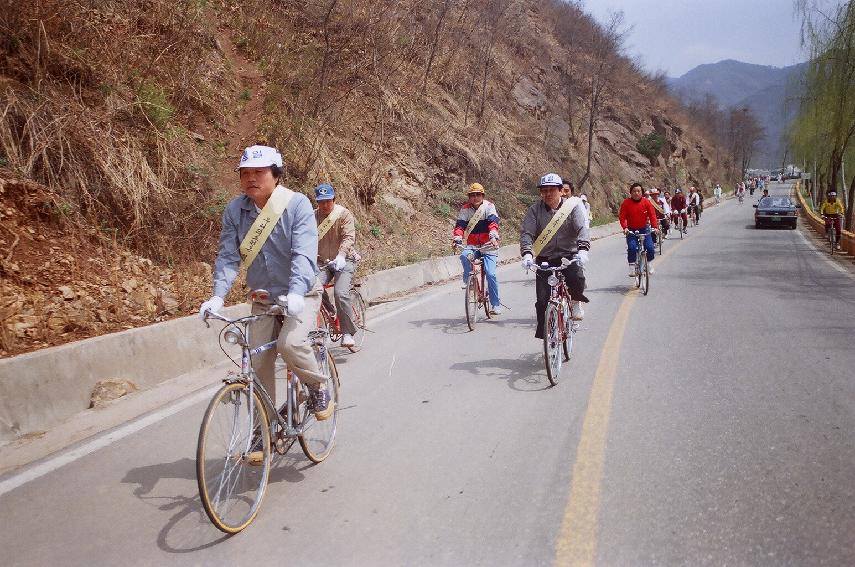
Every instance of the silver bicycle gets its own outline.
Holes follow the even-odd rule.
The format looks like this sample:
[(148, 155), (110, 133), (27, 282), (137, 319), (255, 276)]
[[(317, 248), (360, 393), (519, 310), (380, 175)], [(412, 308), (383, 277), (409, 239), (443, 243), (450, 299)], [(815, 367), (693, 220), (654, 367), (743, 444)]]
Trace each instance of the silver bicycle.
[(226, 323), (219, 335), (221, 349), (224, 343), (241, 347), (241, 362), (231, 359), (241, 371), (230, 372), (208, 406), (203, 418), (198, 438), (196, 468), (200, 498), (210, 520), (219, 529), (227, 533), (237, 533), (247, 527), (256, 517), (266, 490), (273, 451), (283, 456), (297, 440), (308, 458), (315, 463), (323, 461), (330, 453), (334, 443), (339, 397), (339, 378), (335, 364), (328, 350), (328, 333), (326, 329), (311, 330), (308, 338), (316, 355), (320, 370), (327, 378), (326, 384), (334, 410), (328, 419), (319, 421), (315, 418), (308, 389), (292, 371), (287, 372), (285, 402), (278, 410), (253, 369), (250, 357), (275, 348), (276, 339), (254, 348), (250, 347), (250, 323), (265, 317), (276, 317), (283, 321), (286, 316), (284, 297), (273, 301), (265, 290), (256, 290), (249, 293), (249, 301), (270, 306), (265, 313), (233, 319), (208, 311), (204, 319), (216, 319)]

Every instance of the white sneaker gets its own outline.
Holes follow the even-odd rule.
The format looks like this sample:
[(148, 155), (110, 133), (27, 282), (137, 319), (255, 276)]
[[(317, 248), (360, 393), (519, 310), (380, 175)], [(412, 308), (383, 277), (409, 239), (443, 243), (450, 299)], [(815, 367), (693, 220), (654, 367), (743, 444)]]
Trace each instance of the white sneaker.
[(655, 273), (655, 269), (651, 266), (649, 266), (648, 271), (649, 275), (653, 275)]
[(583, 320), (584, 315), (584, 311), (582, 305), (580, 301), (571, 301), (570, 308), (571, 319), (574, 321), (579, 321)]
[(341, 346), (346, 347), (355, 346), (355, 341), (352, 335), (345, 333), (342, 337), (341, 342)]
[(466, 289), (467, 287), (467, 283), (465, 281), (460, 285), (461, 289)]
[(633, 262), (633, 264), (629, 264), (629, 272), (628, 276), (631, 277), (636, 277), (637, 273), (636, 272), (636, 266)]
[(502, 314), (503, 311), (500, 305), (495, 305), (497, 306), (492, 306), (490, 312), (494, 315), (498, 315)]

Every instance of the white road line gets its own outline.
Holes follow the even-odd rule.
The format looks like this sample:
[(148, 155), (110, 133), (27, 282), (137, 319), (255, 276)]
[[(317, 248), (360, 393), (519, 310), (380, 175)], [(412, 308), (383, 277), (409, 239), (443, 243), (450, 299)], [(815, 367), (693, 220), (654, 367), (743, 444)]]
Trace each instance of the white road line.
[(393, 354), (392, 360), (389, 369), (388, 375), (390, 378), (392, 374), (392, 370), (396, 360), (396, 354)]
[(47, 474), (80, 458), (86, 456), (183, 410), (203, 400), (212, 396), (214, 391), (222, 385), (218, 384), (199, 391), (192, 395), (163, 408), (94, 438), (73, 449), (60, 452), (35, 465), (26, 466), (18, 472), (0, 482), (0, 496)]
[(841, 273), (850, 277), (851, 278), (855, 276), (836, 262), (832, 260), (825, 250), (820, 250), (813, 241), (806, 236), (801, 229), (796, 231), (803, 240), (824, 260), (836, 270)]

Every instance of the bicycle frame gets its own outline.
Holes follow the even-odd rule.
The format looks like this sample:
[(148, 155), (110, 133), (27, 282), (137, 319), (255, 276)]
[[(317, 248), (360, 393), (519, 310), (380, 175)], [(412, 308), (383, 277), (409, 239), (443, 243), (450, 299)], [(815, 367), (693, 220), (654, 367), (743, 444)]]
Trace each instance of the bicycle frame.
[[(250, 347), (249, 323), (264, 317), (284, 317), (284, 311), (278, 304), (266, 313), (231, 319), (215, 313), (206, 312), (205, 323), (210, 317), (227, 323), (220, 332), (221, 339), (230, 344), (240, 344), (242, 352), (241, 357), (240, 373), (230, 375), (223, 379), (224, 384), (242, 382), (248, 386), (248, 400), (254, 400), (253, 392), (257, 389), (270, 419), (270, 432), (279, 453), (281, 436), (277, 436), (277, 425), (280, 429), (282, 438), (295, 439), (304, 433), (305, 427), (310, 414), (306, 412), (299, 424), (293, 426), (296, 407), (297, 380), (291, 370), (287, 370), (286, 393), (286, 415), (284, 419), (276, 407), (270, 395), (263, 386), (251, 364), (252, 357), (275, 348), (278, 341), (274, 340), (255, 347)], [(315, 350), (322, 356), (327, 356), (326, 339), (329, 333), (322, 328), (309, 332), (309, 337)], [(229, 327), (243, 327), (237, 330), (238, 336), (232, 335), (239, 342), (233, 342), (228, 338), (223, 339)], [(250, 402), (249, 414), (252, 421), (255, 412), (254, 403)]]

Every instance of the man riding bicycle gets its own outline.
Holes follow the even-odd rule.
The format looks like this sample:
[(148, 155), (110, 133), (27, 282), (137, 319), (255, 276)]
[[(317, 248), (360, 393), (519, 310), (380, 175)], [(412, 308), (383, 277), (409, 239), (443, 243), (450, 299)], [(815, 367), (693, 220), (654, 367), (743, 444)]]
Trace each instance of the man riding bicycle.
[[(584, 296), (585, 282), (583, 267), (589, 260), (590, 241), (585, 218), (588, 212), (579, 198), (571, 197), (566, 199), (561, 196), (562, 179), (556, 174), (550, 173), (541, 177), (538, 186), (541, 199), (530, 206), (522, 223), (520, 237), (520, 247), (523, 268), (527, 270), (544, 262), (553, 267), (562, 266), (562, 259), (578, 258), (578, 263), (572, 264), (562, 271), (572, 298), (570, 307), (572, 320), (583, 320), (584, 313), (581, 303), (590, 301)], [(537, 319), (535, 338), (542, 339), (544, 313), (549, 300), (551, 288), (548, 282), (549, 273), (538, 271), (536, 275), (536, 300), (535, 307)]]
[(670, 220), (671, 210), (670, 205), (665, 197), (660, 195), (658, 188), (653, 188), (651, 191), (652, 202), (656, 211), (657, 218), (659, 221), (662, 229), (661, 234), (663, 238), (667, 238), (668, 231), (670, 230)]
[[(627, 258), (629, 265), (629, 277), (636, 277), (636, 262), (638, 250), (638, 241), (636, 235), (632, 232), (640, 232), (645, 234), (644, 247), (646, 251), (648, 262), (652, 262), (655, 257), (655, 249), (651, 233), (651, 227), (654, 232), (658, 230), (659, 226), (655, 209), (650, 200), (642, 198), (643, 190), (641, 183), (635, 182), (630, 185), (630, 197), (626, 198), (621, 205), (619, 212), (619, 220), (627, 241)], [(649, 269), (649, 273), (653, 275), (654, 271), (652, 265)]]
[[(282, 171), (282, 157), (275, 148), (257, 145), (246, 148), (238, 165), (242, 195), (230, 201), (224, 211), (219, 248), (213, 275), (213, 296), (201, 305), (200, 314), (204, 317), (207, 311), (220, 311), (242, 264), (247, 267), (246, 280), (250, 289), (265, 289), (274, 297), (287, 296), (287, 316), (282, 324), (276, 317), (262, 317), (250, 323), (250, 347), (260, 346), (277, 336), (277, 347), (252, 356), (252, 366), (275, 405), (274, 364), (277, 350), (288, 366), (309, 388), (311, 395), (310, 403), (318, 420), (328, 419), (335, 408), (325, 387), (326, 377), (320, 370), (315, 354), (307, 339), (309, 331), (314, 329), (320, 303), (316, 262), (318, 246), (317, 227), (309, 198), (278, 184)], [(270, 305), (254, 302), (251, 307), (252, 314), (266, 313)]]
[(463, 247), (460, 257), (463, 268), (463, 279), (462, 288), (466, 288), (467, 283), (472, 267), (468, 257), (471, 253), (477, 258), (481, 258), (487, 281), (488, 293), (491, 305), (491, 314), (498, 315), (502, 313), (496, 269), (498, 257), (499, 227), (499, 218), (494, 204), (486, 199), (484, 187), (479, 183), (471, 183), (467, 194), (468, 200), (460, 209), (453, 233), (453, 245)]
[(841, 237), (841, 219), (845, 212), (845, 207), (841, 200), (837, 198), (837, 191), (829, 191), (826, 195), (826, 199), (820, 207), (820, 213), (823, 217), (827, 231), (832, 224), (836, 234), (837, 250), (841, 249), (840, 241)]
[(691, 185), (687, 199), (688, 210), (690, 216), (693, 214), (697, 225), (699, 223), (702, 210), (702, 198), (699, 191), (693, 186)]
[(321, 299), (329, 311), (338, 314), (342, 332), (341, 347), (350, 347), (355, 345), (354, 335), (357, 330), (353, 318), (350, 290), (353, 276), (359, 257), (355, 249), (356, 232), (354, 215), (345, 207), (335, 203), (335, 191), (332, 185), (325, 183), (315, 187), (315, 199), (318, 205), (315, 216), (318, 227), (318, 264), (326, 266), (318, 273), (322, 286), (335, 279), (333, 292), (335, 303), (335, 309), (325, 288)]
[(687, 205), (685, 196), (680, 188), (676, 188), (675, 193), (671, 201), (671, 211), (672, 221), (676, 226), (678, 217), (681, 217), (683, 221), (683, 233), (687, 233), (688, 220), (687, 209)]

